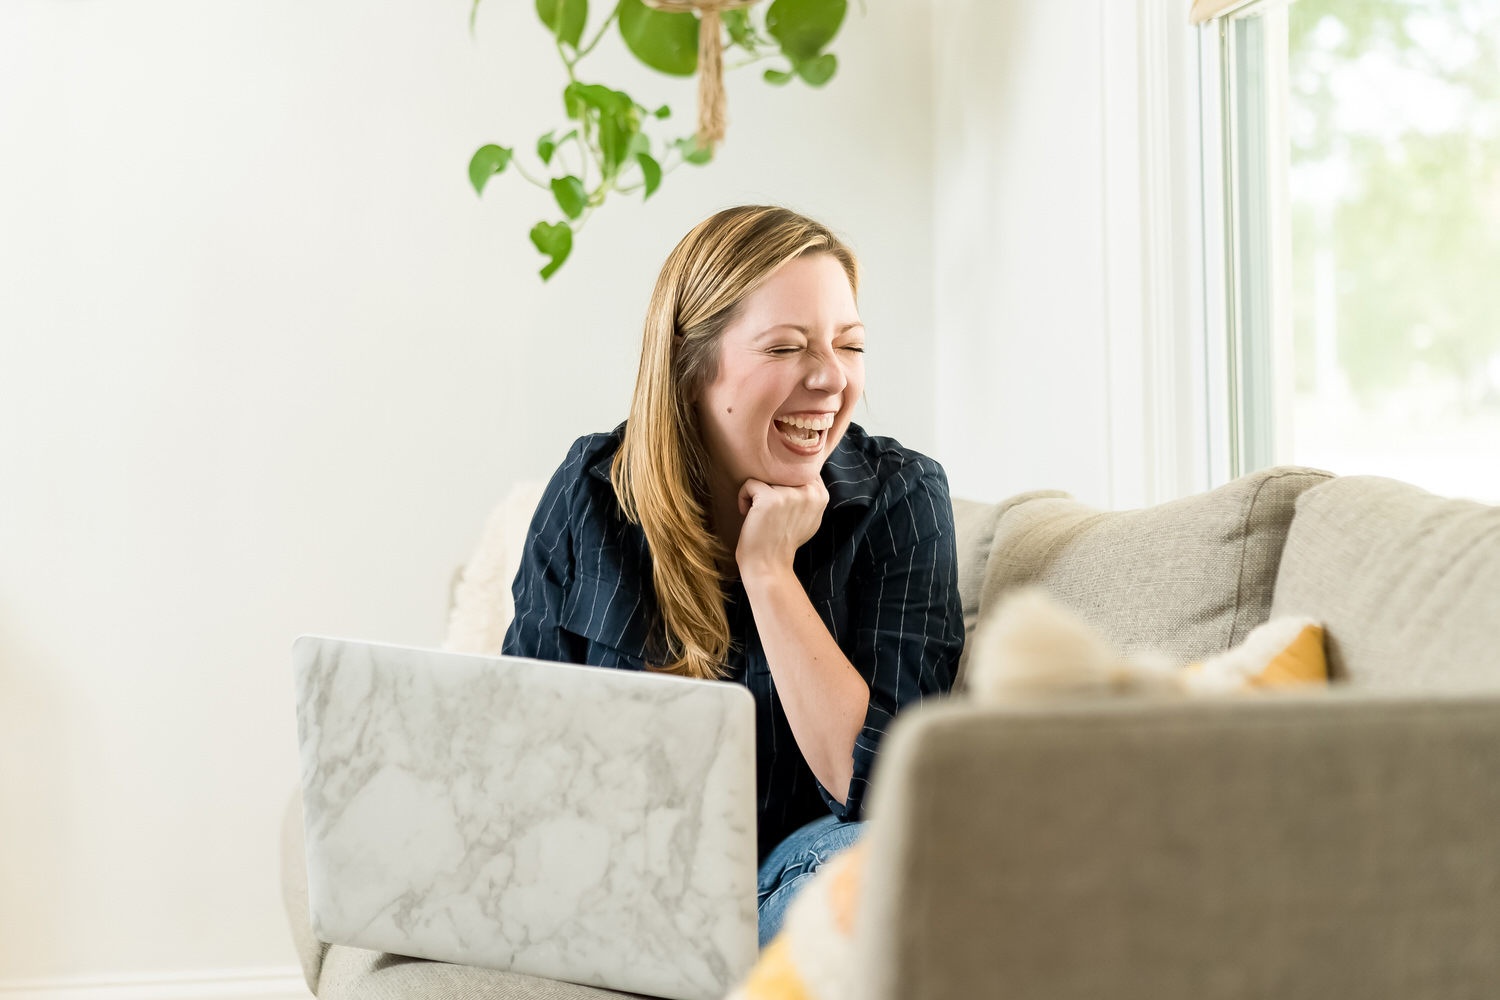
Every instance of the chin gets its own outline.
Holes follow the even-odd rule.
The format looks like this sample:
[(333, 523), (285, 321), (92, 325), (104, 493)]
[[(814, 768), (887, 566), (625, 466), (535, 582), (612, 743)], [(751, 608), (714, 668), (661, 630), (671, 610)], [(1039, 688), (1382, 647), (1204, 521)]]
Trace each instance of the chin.
[(808, 485), (818, 479), (828, 455), (821, 454), (803, 459), (790, 461), (778, 460), (765, 463), (761, 468), (762, 475), (753, 476), (770, 485), (794, 487)]
[(799, 487), (808, 485), (818, 480), (820, 470), (815, 470), (810, 474), (799, 476), (785, 475), (776, 480), (767, 480), (768, 484), (773, 485), (791, 487)]

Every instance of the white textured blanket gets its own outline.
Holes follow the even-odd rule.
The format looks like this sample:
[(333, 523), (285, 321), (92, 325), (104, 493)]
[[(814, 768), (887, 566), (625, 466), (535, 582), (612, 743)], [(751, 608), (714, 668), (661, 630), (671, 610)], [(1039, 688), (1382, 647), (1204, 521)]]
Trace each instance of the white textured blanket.
[(444, 648), (449, 651), (493, 655), (500, 653), (506, 631), (515, 611), (511, 588), (518, 569), (530, 522), (545, 487), (544, 483), (535, 481), (518, 484), (489, 516), (480, 543), (466, 565), (455, 591)]

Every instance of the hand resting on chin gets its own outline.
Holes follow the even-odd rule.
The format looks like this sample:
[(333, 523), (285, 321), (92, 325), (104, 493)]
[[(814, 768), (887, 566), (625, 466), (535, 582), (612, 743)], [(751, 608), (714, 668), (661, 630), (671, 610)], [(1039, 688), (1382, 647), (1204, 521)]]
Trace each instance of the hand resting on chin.
[(740, 512), (744, 517), (734, 556), (743, 579), (773, 577), (782, 573), (791, 574), (795, 552), (816, 534), (830, 495), (820, 478), (802, 486), (773, 485), (749, 478), (741, 487), (738, 498)]

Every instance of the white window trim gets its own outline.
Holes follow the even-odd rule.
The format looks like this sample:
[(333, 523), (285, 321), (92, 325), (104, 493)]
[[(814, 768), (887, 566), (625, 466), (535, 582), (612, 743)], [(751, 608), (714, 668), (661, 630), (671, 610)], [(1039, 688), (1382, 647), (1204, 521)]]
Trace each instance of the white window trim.
[(1223, 59), (1225, 21), (1216, 18), (1197, 29), (1195, 52), (1198, 80), (1196, 109), (1198, 131), (1199, 267), (1195, 278), (1199, 291), (1198, 304), (1204, 347), (1204, 370), (1206, 411), (1203, 423), (1206, 433), (1204, 460), (1209, 485), (1217, 485), (1235, 478), (1240, 467), (1237, 389), (1233, 355), (1230, 349), (1230, 307), (1229, 201), (1226, 195), (1226, 66)]
[(1206, 245), (1199, 78), (1199, 31), (1188, 25), (1181, 0), (1100, 0), (1104, 167), (1107, 394), (1111, 505), (1117, 508), (1150, 505), (1205, 490), (1221, 480), (1213, 463), (1214, 398), (1206, 376), (1210, 363), (1204, 319), (1213, 290), (1201, 265)]
[[(1222, 37), (1228, 19), (1267, 14), (1284, 18), (1287, 0), (1253, 0), (1200, 27), (1190, 26), (1181, 0), (1099, 0), (1103, 170), (1106, 383), (1108, 497), (1114, 508), (1147, 506), (1210, 489), (1246, 472), (1242, 380), (1234, 347), (1237, 284), (1233, 252), (1234, 220), (1231, 213), (1226, 74)], [(1289, 455), (1292, 376), (1290, 342), (1289, 254), (1273, 255), (1273, 415), (1276, 419), (1272, 461)], [(1273, 196), (1281, 199), (1271, 241), (1281, 244), (1289, 241), (1287, 190), (1278, 184)], [(1284, 121), (1271, 123), (1284, 138)]]
[[(1292, 335), (1290, 197), (1288, 172), (1275, 166), (1288, 147), (1286, 99), (1288, 0), (1253, 0), (1202, 26), (1198, 45), (1201, 154), (1204, 314), (1209, 404), (1209, 464), (1214, 485), (1260, 468), (1291, 460), (1295, 377)], [(1265, 326), (1258, 331), (1246, 327), (1247, 264), (1237, 256), (1242, 245), (1236, 170), (1244, 162), (1236, 145), (1234, 86), (1236, 72), (1228, 34), (1232, 22), (1259, 16), (1264, 26), (1265, 54), (1261, 77), (1268, 89), (1261, 163), (1251, 165), (1260, 172), (1265, 203), (1260, 208), (1267, 259), (1264, 302)], [(1245, 337), (1265, 336), (1270, 361), (1257, 391), (1250, 376)], [(1257, 427), (1249, 416), (1256, 406), (1268, 410), (1266, 423)]]

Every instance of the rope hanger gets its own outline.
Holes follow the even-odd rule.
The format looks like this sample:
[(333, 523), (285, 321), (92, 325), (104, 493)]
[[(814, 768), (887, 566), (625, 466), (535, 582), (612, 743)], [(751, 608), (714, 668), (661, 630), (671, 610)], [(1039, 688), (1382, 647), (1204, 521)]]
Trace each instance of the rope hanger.
[(698, 113), (697, 140), (700, 146), (714, 150), (725, 135), (727, 123), (727, 97), (724, 89), (721, 26), (720, 12), (752, 6), (760, 0), (641, 0), (649, 8), (671, 13), (698, 13), (700, 20), (698, 63)]

